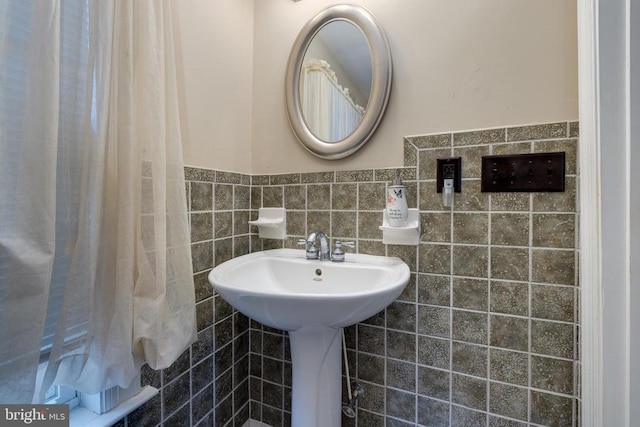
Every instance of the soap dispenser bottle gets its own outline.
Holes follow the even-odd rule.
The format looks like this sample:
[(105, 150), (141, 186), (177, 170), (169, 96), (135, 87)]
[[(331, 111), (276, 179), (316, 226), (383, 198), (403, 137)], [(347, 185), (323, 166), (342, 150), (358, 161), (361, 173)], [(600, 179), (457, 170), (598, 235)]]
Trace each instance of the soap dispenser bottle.
[(408, 218), (408, 208), (406, 191), (406, 187), (402, 183), (400, 177), (400, 171), (399, 168), (396, 172), (396, 176), (387, 190), (387, 200), (386, 209), (389, 226), (394, 227), (403, 227), (407, 226)]

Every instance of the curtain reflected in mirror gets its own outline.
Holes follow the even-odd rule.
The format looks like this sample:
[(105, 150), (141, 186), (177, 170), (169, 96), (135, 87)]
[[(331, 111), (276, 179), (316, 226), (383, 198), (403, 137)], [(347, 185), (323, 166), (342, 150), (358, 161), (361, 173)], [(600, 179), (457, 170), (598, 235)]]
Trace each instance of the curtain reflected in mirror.
[(342, 140), (353, 132), (357, 128), (365, 113), (365, 108), (357, 104), (351, 97), (349, 88), (341, 86), (335, 73), (328, 62), (320, 59), (312, 59), (304, 64), (301, 77), (301, 101), (304, 118), (310, 131), (321, 140), (328, 142), (336, 142)]

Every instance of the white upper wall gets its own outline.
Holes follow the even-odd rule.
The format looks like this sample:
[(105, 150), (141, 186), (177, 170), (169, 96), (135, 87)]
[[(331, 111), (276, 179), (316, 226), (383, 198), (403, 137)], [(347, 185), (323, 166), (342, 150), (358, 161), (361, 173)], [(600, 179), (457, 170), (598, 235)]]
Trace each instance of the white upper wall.
[(284, 75), (291, 46), (303, 25), (319, 11), (336, 2), (327, 0), (190, 0), (172, 2), (176, 15), (176, 33), (185, 165), (254, 174), (336, 170), (401, 166), (403, 161), (403, 136), (455, 130), (474, 129), (578, 119), (576, 0), (485, 0), (478, 2), (463, 0), (350, 0), (371, 10), (385, 30), (391, 47), (394, 67), (392, 91), (386, 114), (376, 133), (364, 147), (349, 158), (336, 161), (321, 160), (310, 154), (299, 144), (288, 124), (284, 100)]
[(179, 86), (181, 104), (184, 157), (185, 165), (244, 173), (251, 173), (251, 141), (253, 50), (253, 0), (180, 0), (171, 3), (178, 20), (173, 24), (176, 29)]
[(383, 26), (391, 47), (394, 69), (391, 98), (385, 115), (376, 133), (362, 149), (346, 159), (333, 161), (319, 159), (310, 154), (298, 143), (288, 124), (284, 99), (284, 77), (290, 48), (303, 25), (319, 11), (336, 2), (325, 0), (257, 0), (254, 7), (253, 120), (252, 173), (286, 173), (402, 166), (403, 160), (403, 136), (455, 130), (475, 129), (578, 119), (576, 0), (486, 0), (479, 2), (464, 0), (351, 0), (369, 9)]

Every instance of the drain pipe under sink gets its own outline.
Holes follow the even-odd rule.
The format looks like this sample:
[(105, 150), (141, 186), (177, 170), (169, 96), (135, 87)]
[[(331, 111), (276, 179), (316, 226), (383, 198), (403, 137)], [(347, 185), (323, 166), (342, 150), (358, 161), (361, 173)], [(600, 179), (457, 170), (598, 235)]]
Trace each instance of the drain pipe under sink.
[(350, 379), (349, 368), (347, 354), (345, 334), (343, 328), (342, 335), (342, 339), (344, 360), (346, 379), (347, 394), (349, 401), (348, 405), (342, 405), (342, 411), (344, 415), (350, 418), (355, 418), (356, 415), (355, 408), (359, 395), (363, 395), (364, 391), (363, 387), (355, 381), (352, 383)]

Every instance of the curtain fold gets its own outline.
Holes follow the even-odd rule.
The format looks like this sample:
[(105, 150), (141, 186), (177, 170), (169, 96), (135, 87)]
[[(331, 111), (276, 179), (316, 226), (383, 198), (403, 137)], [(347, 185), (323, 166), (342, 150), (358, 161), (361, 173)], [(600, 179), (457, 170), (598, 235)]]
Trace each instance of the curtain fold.
[(348, 88), (343, 88), (339, 83), (336, 75), (327, 61), (316, 59), (311, 59), (303, 67), (303, 72), (301, 78), (301, 100), (303, 115), (309, 129), (318, 139), (328, 142), (335, 142), (343, 140), (355, 130), (361, 121), (365, 111), (363, 107), (355, 103), (350, 97)]
[[(24, 90), (19, 93), (0, 92), (0, 108), (3, 113), (0, 146), (0, 318), (0, 402), (41, 402), (49, 385), (55, 382), (93, 393), (115, 386), (128, 387), (145, 361), (154, 369), (167, 368), (196, 338), (194, 292), (184, 178), (171, 19), (169, 0), (27, 0), (0, 4), (2, 48), (9, 39), (26, 38), (25, 51), (0, 51), (0, 71), (3, 80), (14, 72)], [(49, 329), (48, 368), (36, 387), (36, 366)], [(22, 105), (12, 103), (13, 98), (26, 98)], [(21, 322), (8, 321), (19, 313)]]
[[(56, 186), (57, 148), (58, 128), (57, 103), (59, 96), (58, 76), (60, 64), (58, 56), (45, 56), (44, 52), (58, 52), (60, 41), (59, 30), (60, 4), (47, 2), (32, 12), (27, 35), (20, 30), (22, 14), (5, 1), (2, 6), (0, 45), (0, 94), (2, 101), (0, 108), (0, 256), (0, 325), (0, 383), (11, 387), (2, 387), (0, 402), (31, 401), (40, 351), (40, 338), (44, 329), (47, 302), (55, 250), (55, 208)], [(24, 80), (28, 69), (34, 81), (30, 85)], [(39, 126), (28, 126), (27, 120), (35, 122)], [(48, 37), (38, 37), (38, 32), (46, 33)]]

